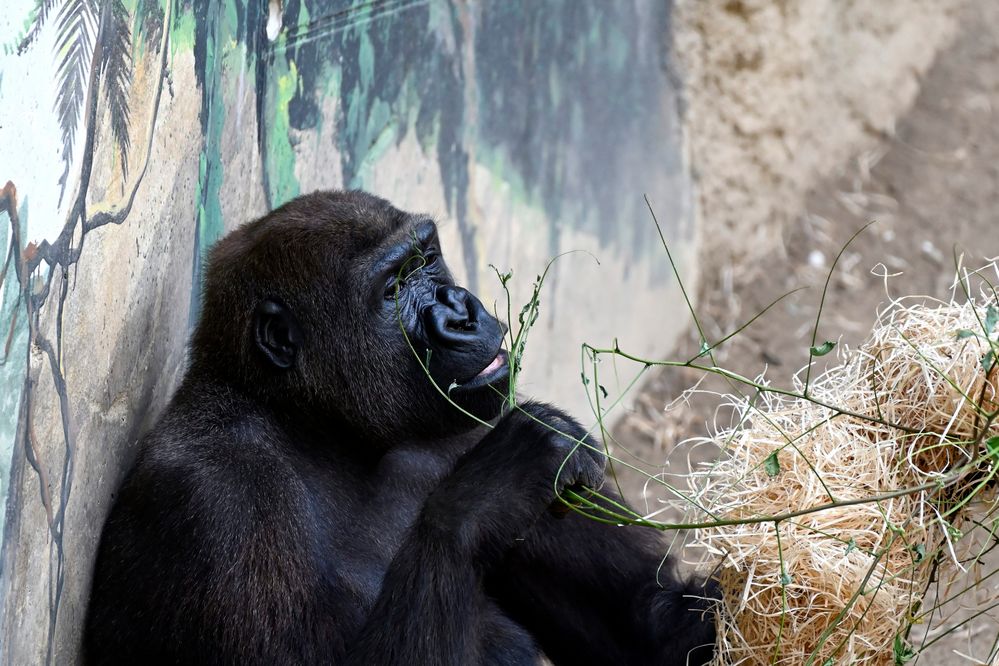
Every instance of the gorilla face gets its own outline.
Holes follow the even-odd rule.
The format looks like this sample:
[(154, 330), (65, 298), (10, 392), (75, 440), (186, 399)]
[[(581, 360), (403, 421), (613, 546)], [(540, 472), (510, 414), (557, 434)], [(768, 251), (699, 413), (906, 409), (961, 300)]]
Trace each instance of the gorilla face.
[[(373, 267), (370, 283), (381, 299), (381, 324), (388, 322), (412, 344), (412, 351), (419, 354), (430, 376), (438, 387), (459, 396), (496, 383), (507, 376), (506, 352), (502, 349), (503, 331), (500, 324), (473, 294), (455, 284), (441, 254), (436, 226), (432, 221), (415, 217), (403, 226), (406, 236), (382, 250)], [(386, 339), (393, 336), (392, 331), (382, 330)]]
[(201, 320), (192, 342), (192, 371), (201, 365), (282, 409), (296, 410), (311, 421), (323, 414), (387, 442), (402, 434), (430, 437), (464, 431), (475, 424), (450, 402), (479, 418), (488, 420), (498, 415), (506, 393), (510, 367), (502, 345), (504, 328), (472, 293), (456, 285), (443, 259), (434, 222), (429, 218), (400, 211), (381, 199), (362, 192), (322, 192), (301, 197), (227, 236), (212, 251), (206, 276), (204, 308), (224, 315)]

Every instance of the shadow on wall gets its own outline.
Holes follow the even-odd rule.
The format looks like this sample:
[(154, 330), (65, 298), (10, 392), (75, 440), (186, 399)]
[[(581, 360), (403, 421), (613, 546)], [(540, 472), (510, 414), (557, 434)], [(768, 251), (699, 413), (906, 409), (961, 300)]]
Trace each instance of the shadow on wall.
[[(576, 248), (598, 255), (601, 267), (560, 266), (543, 294), (547, 341), (538, 338), (528, 378), (561, 378), (554, 398), (585, 408), (578, 384), (578, 343), (631, 335), (636, 354), (667, 348), (679, 324), (666, 314), (679, 303), (641, 197), (648, 192), (681, 258), (692, 252), (689, 178), (682, 160), (674, 89), (668, 74), (669, 4), (657, 1), (409, 0), (288, 0), (273, 17), (265, 0), (54, 0), (12, 0), (0, 19), (0, 108), (6, 109), (1, 127), (0, 203), (0, 330), (4, 337), (0, 377), (0, 486), (5, 503), (0, 581), (2, 659), (12, 664), (75, 661), (93, 554), (108, 503), (134, 453), (133, 444), (169, 397), (183, 368), (185, 336), (198, 312), (201, 262), (205, 249), (226, 230), (302, 192), (331, 187), (364, 187), (411, 207), (455, 220), (441, 231), (452, 252), (460, 249), (465, 282), (488, 295), (489, 262), (533, 276), (551, 256)], [(528, 279), (514, 297), (530, 292)]]

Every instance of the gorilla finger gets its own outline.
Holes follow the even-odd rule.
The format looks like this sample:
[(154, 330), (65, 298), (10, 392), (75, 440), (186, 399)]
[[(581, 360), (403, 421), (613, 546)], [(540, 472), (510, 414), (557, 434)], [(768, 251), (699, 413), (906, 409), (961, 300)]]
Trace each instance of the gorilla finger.
[(592, 494), (591, 490), (580, 484), (574, 484), (563, 489), (549, 507), (549, 514), (558, 519), (563, 519), (574, 509), (587, 509), (586, 500)]
[(584, 467), (579, 477), (579, 483), (587, 488), (594, 490), (599, 490), (603, 484), (605, 476), (603, 464), (591, 464)]
[(602, 486), (604, 478), (604, 470), (603, 465), (599, 465), (589, 456), (582, 452), (575, 452), (560, 472), (557, 481), (558, 490), (567, 489), (582, 488), (597, 489)]
[(607, 458), (605, 450), (601, 442), (597, 440), (591, 435), (587, 435), (582, 441), (582, 448), (599, 467), (604, 468)]

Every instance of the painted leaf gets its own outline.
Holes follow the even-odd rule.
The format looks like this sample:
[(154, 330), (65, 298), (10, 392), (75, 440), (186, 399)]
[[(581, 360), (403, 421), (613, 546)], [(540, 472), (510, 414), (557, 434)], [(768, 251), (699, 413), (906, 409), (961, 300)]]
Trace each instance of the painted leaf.
[(37, 0), (35, 7), (33, 11), (32, 23), (31, 27), (18, 44), (17, 49), (17, 54), (20, 55), (24, 53), (35, 39), (46, 22), (53, 8), (58, 4), (59, 0)]
[(127, 175), (128, 166), (129, 132), (129, 109), (128, 96), (132, 78), (131, 37), (128, 12), (121, 0), (110, 0), (102, 12), (102, 41), (100, 69), (110, 114), (112, 135), (118, 147), (122, 161), (123, 174)]

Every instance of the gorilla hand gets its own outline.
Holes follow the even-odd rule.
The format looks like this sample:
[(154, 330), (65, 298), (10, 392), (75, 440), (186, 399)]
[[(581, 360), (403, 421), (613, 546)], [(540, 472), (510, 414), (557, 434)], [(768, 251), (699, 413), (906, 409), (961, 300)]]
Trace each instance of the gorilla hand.
[(583, 487), (597, 489), (603, 482), (605, 458), (600, 449), (577, 422), (556, 408), (538, 402), (528, 402), (504, 416), (476, 447), (462, 458), (453, 472), (428, 499), (422, 519), (425, 524), (433, 526), (457, 547), (481, 563), (488, 562), (501, 555), (554, 503), (565, 489)]

